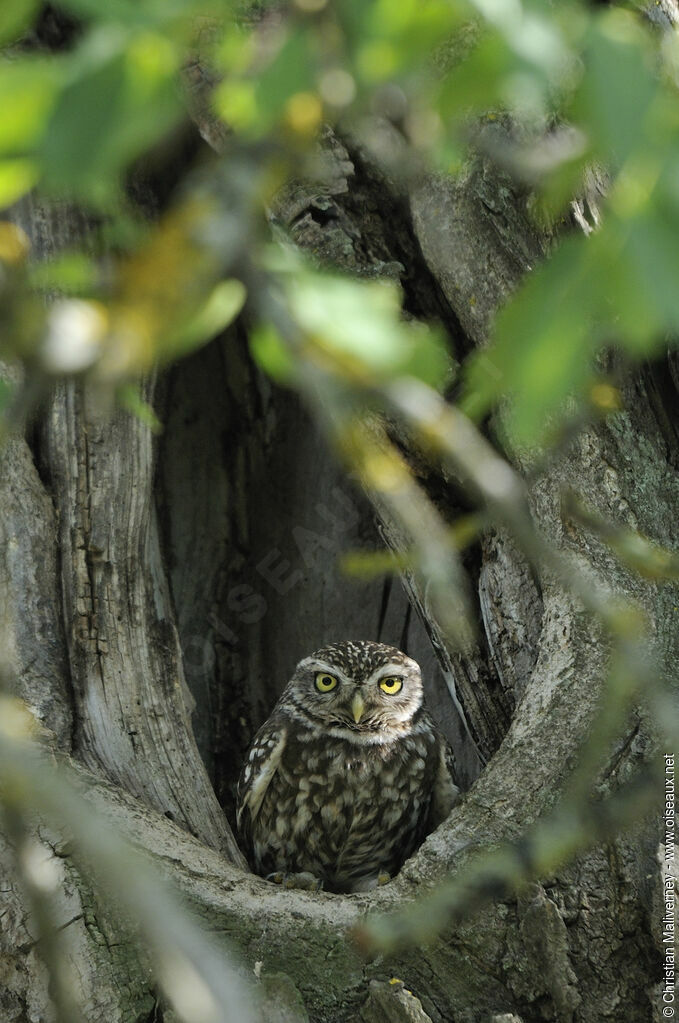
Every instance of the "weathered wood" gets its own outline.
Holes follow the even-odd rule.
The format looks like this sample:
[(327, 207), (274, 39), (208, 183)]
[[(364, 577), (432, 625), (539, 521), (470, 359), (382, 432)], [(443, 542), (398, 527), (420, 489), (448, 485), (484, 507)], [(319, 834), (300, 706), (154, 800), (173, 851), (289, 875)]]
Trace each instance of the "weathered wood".
[[(658, 875), (652, 832), (641, 829), (582, 856), (535, 889), (487, 908), (428, 946), (365, 962), (348, 936), (365, 913), (399, 908), (482, 851), (516, 835), (555, 806), (592, 723), (606, 669), (606, 643), (600, 627), (548, 572), (536, 583), (502, 531), (486, 535), (469, 574), (478, 591), (481, 643), (467, 665), (452, 665), (458, 697), (487, 765), (461, 802), (390, 884), (369, 895), (347, 896), (284, 891), (231, 865), (221, 853), (229, 837), (197, 754), (184, 701), (182, 662), (194, 630), (217, 654), (206, 683), (190, 674), (208, 764), (211, 742), (233, 772), (236, 742), (224, 741), (206, 703), (217, 693), (226, 707), (232, 682), (254, 719), (268, 710), (298, 655), (335, 634), (365, 636), (381, 619), (382, 584), (356, 591), (334, 571), (336, 552), (346, 543), (373, 543), (372, 519), (362, 513), (349, 529), (319, 528), (317, 505), (347, 482), (325, 453), (296, 399), (269, 391), (243, 353), (215, 347), (200, 354), (187, 370), (187, 394), (175, 374), (159, 483), (164, 541), (161, 546), (153, 504), (154, 448), (144, 426), (119, 415), (109, 424), (88, 422), (75, 386), (61, 388), (45, 419), (45, 450), (59, 526), (57, 547), (46, 501), (29, 463), (8, 463), (17, 487), (15, 522), (23, 505), (38, 506), (60, 568), (73, 690), (65, 676), (59, 690), (75, 711), (75, 752), (117, 785), (83, 774), (86, 796), (136, 842), (182, 890), (212, 932), (235, 945), (247, 971), (287, 976), (313, 1023), (343, 1023), (365, 1006), (370, 981), (400, 977), (434, 1023), (516, 1018), (597, 1023), (623, 1014), (632, 1023), (652, 1018), (646, 990), (656, 951), (649, 922)], [(676, 624), (677, 587), (634, 578), (584, 529), (561, 518), (561, 491), (573, 487), (604, 515), (637, 528), (670, 547), (679, 548), (679, 463), (667, 401), (643, 376), (625, 385), (625, 410), (588, 429), (551, 464), (536, 470), (526, 453), (516, 452), (517, 465), (535, 471), (529, 494), (532, 517), (550, 544), (569, 553), (585, 574), (641, 605), (653, 623), (660, 668), (671, 675), (679, 654)], [(483, 338), (496, 304), (541, 249), (525, 214), (525, 198), (474, 172), (455, 184), (420, 182), (412, 199), (418, 254), (408, 272), (421, 275), (423, 254), (430, 280), (417, 294), (445, 294), (441, 308), (468, 330), (467, 343)], [(93, 1023), (139, 1019), (151, 1000), (151, 981), (115, 959), (118, 933), (82, 927), (78, 952)], [(26, 909), (15, 887), (0, 896), (8, 910), (3, 935), (10, 1021), (30, 1011), (48, 1016), (44, 979), (38, 958), (27, 953)], [(634, 719), (625, 742), (612, 751), (602, 787), (615, 788), (647, 754), (651, 741), (645, 721)], [(264, 568), (275, 579), (303, 577), (286, 593), (267, 582), (267, 613), (255, 622), (243, 621), (235, 585), (260, 586), (257, 566), (274, 551)], [(370, 230), (375, 272), (408, 259), (407, 247), (378, 246), (380, 203), (374, 201)], [(72, 867), (68, 849), (59, 849), (77, 914), (94, 899)], [(35, 705), (48, 707), (59, 663), (35, 677)], [(346, 190), (328, 193), (359, 231), (360, 210), (340, 201), (354, 186), (345, 165)], [(398, 641), (406, 606), (401, 602), (384, 617), (390, 640)], [(192, 388), (208, 396), (209, 431), (185, 421), (201, 411)], [(223, 459), (210, 489), (210, 461), (220, 457), (212, 426), (222, 425)], [(346, 237), (315, 241), (320, 253), (349, 248)], [(95, 998), (98, 977), (107, 992), (118, 982), (126, 999)], [(208, 455), (191, 464), (192, 447), (209, 433)], [(388, 183), (381, 181), (384, 220), (394, 213)], [(227, 428), (242, 417), (256, 432), (241, 437)], [(457, 244), (446, 247), (438, 201)], [(15, 605), (30, 614), (35, 603), (28, 589)], [(18, 644), (16, 660), (27, 669), (30, 651)], [(305, 223), (304, 196), (296, 195), (298, 225)], [(676, 385), (667, 372), (662, 379), (676, 403)], [(363, 154), (361, 189), (371, 171)], [(9, 607), (5, 573), (1, 605)], [(465, 252), (476, 270), (464, 274)]]
[[(44, 420), (42, 453), (56, 512), (57, 528), (45, 529), (45, 568), (60, 562), (63, 619), (74, 722), (73, 752), (148, 803), (175, 819), (236, 862), (243, 861), (205, 771), (191, 731), (181, 657), (160, 546), (153, 497), (155, 443), (148, 427), (122, 411), (110, 416), (97, 411), (97, 394), (90, 395), (73, 381), (57, 386)], [(71, 206), (41, 203), (31, 196), (16, 209), (15, 218), (27, 232), (36, 259), (49, 259), (64, 246), (76, 242), (85, 243), (93, 227)], [(147, 397), (152, 398), (152, 382), (147, 383)], [(48, 601), (50, 594), (46, 586), (41, 601)], [(25, 501), (36, 498), (27, 487)]]
[(49, 409), (47, 453), (61, 527), (60, 542), (65, 619), (77, 715), (75, 749), (84, 762), (103, 769), (107, 776), (240, 863), (240, 855), (211, 786), (193, 738), (187, 709), (181, 655), (160, 547), (153, 497), (154, 443), (148, 426), (121, 411), (104, 420), (88, 417), (83, 395), (74, 383), (60, 386)]
[(59, 589), (58, 556), (55, 511), (47, 490), (38, 476), (28, 444), (22, 437), (10, 436), (0, 449), (0, 627), (2, 638), (0, 653), (0, 679), (27, 702), (44, 728), (51, 730), (58, 748), (71, 750), (72, 711)]
[(407, 596), (397, 579), (358, 580), (342, 570), (341, 555), (355, 550), (379, 550), (382, 544), (372, 509), (354, 480), (349, 480), (296, 395), (268, 382), (252, 363), (239, 331), (233, 331), (174, 369), (168, 378), (157, 490), (163, 536), (187, 679), (195, 700), (194, 727), (221, 801), (231, 810), (234, 784), (252, 735), (269, 714), (298, 661), (319, 646), (341, 639), (371, 639), (406, 647), (423, 667), (427, 700), (458, 753), (462, 785), (469, 785), (478, 772), (478, 758), (443, 681), (438, 661), (421, 620), (410, 613)]

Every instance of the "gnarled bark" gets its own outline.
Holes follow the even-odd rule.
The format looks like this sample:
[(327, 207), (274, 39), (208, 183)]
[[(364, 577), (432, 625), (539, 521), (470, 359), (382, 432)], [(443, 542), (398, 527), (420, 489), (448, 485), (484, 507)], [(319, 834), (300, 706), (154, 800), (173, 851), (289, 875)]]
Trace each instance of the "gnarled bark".
[[(119, 413), (108, 422), (89, 421), (76, 385), (59, 388), (44, 419), (38, 474), (23, 440), (5, 449), (0, 504), (6, 536), (23, 544), (20, 569), (8, 554), (2, 567), (0, 605), (13, 633), (10, 660), (21, 690), (64, 751), (72, 756), (92, 772), (85, 781), (86, 796), (138, 844), (185, 893), (211, 932), (229, 939), (248, 969), (294, 985), (312, 1022), (364, 1019), (370, 981), (400, 977), (434, 1023), (519, 1018), (593, 1023), (610, 1018), (652, 1019), (647, 987), (653, 976), (653, 943), (661, 934), (650, 923), (656, 869), (652, 844), (641, 830), (583, 855), (539, 885), (485, 909), (429, 946), (365, 962), (347, 935), (366, 913), (398, 908), (485, 849), (519, 834), (557, 802), (591, 724), (605, 670), (606, 644), (600, 627), (551, 574), (535, 579), (503, 530), (488, 532), (466, 566), (478, 594), (479, 644), (465, 658), (446, 648), (434, 620), (416, 622), (399, 587), (347, 581), (338, 571), (335, 555), (347, 546), (374, 544), (377, 534), (367, 504), (322, 446), (298, 401), (261, 378), (236, 330), (175, 369), (163, 385), (166, 431), (158, 452), (146, 426)], [(228, 813), (241, 750), (276, 698), (296, 660), (323, 641), (349, 636), (404, 642), (428, 673), (430, 703), (457, 746), (467, 796), (389, 885), (366, 896), (284, 891), (245, 872), (209, 779)], [(457, 183), (423, 179), (410, 193), (379, 175), (366, 151), (331, 141), (338, 167), (331, 187), (300, 186), (275, 212), (301, 245), (350, 269), (401, 275), (408, 307), (442, 317), (461, 345), (481, 343), (496, 306), (545, 248), (526, 215), (526, 201), (479, 160)], [(632, 525), (672, 548), (679, 543), (676, 433), (666, 399), (642, 376), (626, 385), (625, 410), (586, 430), (553, 464), (536, 472), (529, 491), (532, 518), (550, 544), (569, 553), (582, 571), (641, 605), (654, 623), (659, 657), (668, 674), (677, 657), (676, 587), (639, 580), (623, 569), (600, 543), (561, 515), (561, 488), (573, 487), (606, 517)], [(65, 848), (63, 923), (74, 932), (91, 1022), (151, 1019), (152, 983), (118, 952), (115, 923), (102, 944), (95, 922), (107, 912), (73, 869)], [(49, 1015), (43, 968), (31, 952), (20, 894), (12, 887), (0, 896), (9, 914), (3, 932), (7, 1020)], [(607, 785), (629, 774), (649, 743), (643, 721), (634, 719), (622, 744), (610, 752)], [(33, 646), (18, 624), (32, 618), (49, 642)], [(455, 507), (459, 490), (450, 479), (436, 496), (440, 506)], [(27, 512), (42, 524), (42, 558), (27, 525)], [(426, 596), (410, 583), (409, 597), (426, 618)], [(191, 726), (184, 677), (196, 703)], [(662, 372), (668, 395), (675, 397), (674, 378)], [(385, 516), (381, 535), (397, 544)], [(304, 1018), (293, 990), (290, 1012)]]

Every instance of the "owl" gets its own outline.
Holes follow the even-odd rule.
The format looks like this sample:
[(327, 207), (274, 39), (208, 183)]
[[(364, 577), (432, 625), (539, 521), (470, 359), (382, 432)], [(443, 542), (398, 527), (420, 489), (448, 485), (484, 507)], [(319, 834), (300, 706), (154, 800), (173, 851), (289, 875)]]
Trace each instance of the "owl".
[(259, 874), (294, 887), (322, 887), (335, 892), (367, 891), (394, 876), (426, 835), (447, 816), (459, 794), (452, 777), (450, 748), (423, 707), (423, 689), (419, 665), (396, 648), (373, 642), (343, 642), (324, 647), (300, 662), (270, 716), (255, 737), (247, 755), (238, 786), (237, 828), (253, 869)]

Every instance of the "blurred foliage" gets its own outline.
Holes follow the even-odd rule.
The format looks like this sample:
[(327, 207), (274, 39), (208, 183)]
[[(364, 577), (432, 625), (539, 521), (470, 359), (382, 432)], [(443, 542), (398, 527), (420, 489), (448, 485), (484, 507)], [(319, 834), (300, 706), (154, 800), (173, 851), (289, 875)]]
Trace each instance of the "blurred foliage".
[[(583, 3), (495, 3), (490, 0), (383, 0), (379, 2), (310, 0), (265, 5), (192, 0), (98, 3), (88, 0), (64, 0), (61, 6), (79, 25), (68, 46), (50, 54), (29, 34), (40, 12), (34, 1), (7, 0), (0, 21), (0, 39), (7, 43), (0, 67), (0, 97), (5, 112), (0, 130), (0, 207), (9, 205), (36, 186), (44, 196), (70, 199), (110, 225), (132, 216), (125, 183), (128, 172), (187, 119), (187, 98), (180, 76), (192, 68), (204, 84), (202, 100), (223, 123), (226, 153), (213, 178), (244, 162), (258, 182), (245, 198), (251, 222), (235, 216), (226, 231), (247, 231), (254, 261), (261, 255), (263, 213), (276, 186), (295, 169), (309, 170), (320, 125), (329, 122), (359, 134), (376, 114), (396, 123), (413, 157), (402, 166), (454, 171), (465, 162), (470, 144), (485, 145), (474, 125), (509, 114), (518, 129), (495, 157), (536, 193), (535, 214), (554, 229), (554, 252), (525, 281), (496, 319), (490, 347), (464, 366), (462, 408), (475, 419), (484, 416), (502, 395), (507, 428), (516, 440), (538, 446), (557, 434), (561, 418), (596, 405), (597, 353), (615, 343), (633, 361), (670, 345), (679, 323), (679, 255), (675, 241), (679, 227), (679, 45), (675, 32), (656, 38), (635, 10), (592, 8)], [(234, 290), (213, 292), (227, 271), (244, 280), (244, 268), (233, 251), (213, 267), (214, 244), (194, 235), (195, 179), (160, 226), (136, 225), (149, 238), (131, 253), (123, 252), (116, 282), (91, 266), (81, 252), (66, 253), (50, 271), (55, 289), (117, 308), (107, 324), (93, 314), (91, 347), (120, 378), (192, 349), (238, 312)], [(428, 380), (441, 375), (440, 357), (423, 332), (407, 364), (404, 325), (394, 326), (395, 301), (356, 281), (311, 279), (300, 266), (289, 288), (295, 315), (304, 319), (327, 310), (325, 322), (312, 325), (316, 345), (344, 349), (349, 374), (414, 372)], [(558, 229), (591, 166), (605, 167), (608, 185), (605, 218), (592, 236), (572, 235), (557, 245)], [(284, 362), (264, 316), (256, 352), (279, 374)], [(112, 368), (110, 352), (121, 344), (127, 352)], [(168, 295), (167, 317), (157, 314)], [(39, 350), (40, 329), (31, 342)]]
[[(244, 313), (255, 357), (272, 376), (301, 391), (328, 434), (360, 475), (377, 506), (387, 508), (403, 535), (403, 551), (384, 568), (406, 568), (428, 589), (443, 636), (464, 649), (473, 640), (473, 623), (459, 554), (480, 523), (473, 518), (450, 530), (411, 473), (400, 448), (379, 422), (385, 411), (406, 437), (465, 483), (482, 516), (508, 526), (537, 570), (552, 569), (606, 625), (612, 638), (611, 672), (598, 723), (582, 759), (588, 786), (604, 745), (643, 686), (672, 742), (676, 736), (656, 679), (649, 677), (643, 628), (538, 538), (527, 515), (523, 483), (474, 425), (494, 409), (512, 441), (546, 449), (568, 422), (617, 412), (621, 393), (599, 369), (611, 345), (632, 365), (674, 345), (679, 325), (679, 37), (653, 33), (638, 10), (547, 0), (302, 0), (254, 4), (213, 0), (62, 0), (59, 6), (76, 24), (53, 52), (45, 44), (36, 0), (4, 0), (0, 14), (0, 209), (0, 355), (11, 368), (0, 388), (5, 428), (16, 426), (54, 378), (76, 376), (111, 394), (154, 429), (160, 428), (139, 387), (144, 374), (193, 351)], [(442, 398), (455, 375), (440, 328), (403, 319), (397, 284), (340, 275), (271, 250), (270, 202), (286, 179), (318, 176), (319, 133), (326, 123), (353, 137), (369, 136), (376, 117), (390, 120), (403, 140), (399, 185), (427, 170), (456, 175), (479, 149), (532, 193), (536, 228), (549, 238), (550, 251), (498, 313), (487, 346), (467, 359), (456, 377), (457, 406)], [(549, 869), (640, 811), (637, 790), (596, 830), (575, 781), (575, 796), (532, 840), (531, 855), (501, 851), (490, 867), (473, 867), (469, 889), (484, 894)], [(221, 152), (180, 174), (170, 204), (152, 219), (135, 208), (133, 183), (196, 118), (213, 126)], [(74, 204), (91, 227), (80, 243), (42, 262), (18, 223), (27, 220), (18, 201)], [(677, 556), (600, 519), (574, 500), (568, 511), (614, 549), (627, 565), (653, 578), (677, 578)], [(48, 811), (34, 763), (6, 745), (2, 768), (24, 791), (27, 808)], [(588, 179), (593, 175), (606, 182), (606, 197), (588, 233), (568, 232), (569, 204), (578, 194), (589, 204)], [(408, 938), (475, 904), (457, 885), (422, 911)], [(501, 152), (493, 150), (479, 126), (495, 121), (513, 125)], [(376, 926), (370, 940), (387, 948), (397, 932)], [(67, 821), (85, 848), (91, 839), (74, 812)], [(21, 800), (5, 787), (6, 807), (20, 809)]]
[(119, 925), (129, 932), (132, 920), (135, 939), (142, 947), (143, 962), (149, 962), (170, 1005), (183, 1023), (252, 1023), (254, 1016), (247, 984), (170, 886), (158, 877), (157, 865), (150, 863), (83, 797), (89, 781), (65, 763), (55, 764), (53, 757), (39, 747), (37, 722), (22, 702), (0, 691), (0, 819), (11, 842), (21, 883), (28, 898), (31, 912), (31, 931), (49, 968), (56, 1023), (85, 1023), (79, 996), (78, 961), (71, 958), (69, 942), (64, 940), (63, 903), (59, 902), (62, 879), (54, 861), (59, 859), (32, 817), (36, 812), (59, 848), (64, 849), (107, 902)]
[[(452, 366), (441, 332), (402, 318), (400, 289), (393, 282), (382, 280), (358, 282), (354, 279), (314, 271), (297, 260), (279, 258), (268, 262), (277, 268), (280, 283), (284, 285), (287, 305), (303, 339), (298, 355), (323, 367), (352, 386), (367, 389), (401, 376), (415, 377), (441, 390), (451, 380)], [(258, 362), (269, 374), (283, 382), (294, 381), (294, 362), (286, 342), (271, 323), (264, 322), (254, 329), (251, 345)]]
[(679, 580), (679, 554), (665, 549), (633, 529), (622, 527), (606, 520), (600, 515), (592, 510), (572, 491), (563, 495), (562, 509), (565, 520), (569, 517), (583, 526), (600, 539), (613, 551), (624, 565), (633, 571), (650, 580)]

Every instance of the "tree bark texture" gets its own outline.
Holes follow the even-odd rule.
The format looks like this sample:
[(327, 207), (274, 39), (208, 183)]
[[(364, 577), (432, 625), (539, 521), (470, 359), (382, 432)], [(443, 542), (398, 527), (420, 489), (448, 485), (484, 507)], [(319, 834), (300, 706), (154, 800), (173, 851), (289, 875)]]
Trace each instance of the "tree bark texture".
[[(413, 580), (359, 582), (342, 575), (336, 560), (342, 551), (398, 543), (393, 524), (378, 508), (377, 521), (358, 485), (337, 465), (297, 397), (266, 380), (251, 361), (240, 325), (146, 388), (166, 426), (159, 441), (140, 422), (120, 412), (104, 420), (90, 414), (87, 393), (74, 383), (60, 384), (30, 438), (13, 438), (0, 453), (0, 602), (7, 673), (49, 733), (54, 748), (77, 764), (86, 797), (136, 843), (183, 892), (208, 929), (237, 956), (263, 992), (263, 1018), (330, 1023), (372, 1019), (475, 1023), (514, 1019), (586, 1023), (650, 1020), (659, 939), (657, 837), (652, 823), (587, 854), (520, 895), (486, 908), (427, 947), (365, 961), (347, 934), (368, 913), (401, 907), (481, 851), (520, 833), (555, 805), (589, 731), (605, 671), (606, 645), (599, 626), (548, 571), (537, 580), (507, 533), (491, 528), (469, 555), (465, 566), (478, 599), (479, 644), (466, 656), (447, 649)], [(425, 667), (428, 703), (454, 745), (465, 798), (391, 883), (371, 894), (351, 896), (285, 891), (246, 872), (232, 835), (233, 787), (248, 740), (269, 712), (298, 659), (329, 640), (366, 637), (405, 646)], [(456, 181), (425, 177), (407, 187), (376, 166), (374, 146), (398, 160), (398, 143), (387, 124), (375, 124), (370, 144), (328, 136), (323, 145), (333, 172), (326, 184), (289, 187), (271, 214), (312, 257), (366, 275), (399, 277), (408, 314), (441, 318), (461, 355), (485, 341), (496, 308), (550, 247), (530, 220), (529, 199), (479, 155)], [(530, 477), (530, 507), (536, 524), (551, 545), (568, 553), (584, 573), (641, 605), (653, 622), (659, 660), (670, 677), (677, 660), (676, 587), (633, 577), (588, 532), (562, 516), (561, 493), (572, 487), (604, 516), (678, 548), (679, 464), (676, 369), (668, 360), (625, 384), (625, 410), (586, 430), (546, 468), (535, 467), (525, 452), (514, 459)], [(61, 871), (63, 934), (77, 962), (90, 1023), (162, 1019), (153, 986), (131, 939), (79, 875), (59, 837), (44, 832), (44, 849)], [(2, 848), (0, 1018), (8, 1023), (50, 1018), (45, 971), (34, 947), (30, 917), (6, 847)], [(73, 211), (32, 202), (19, 212), (40, 259), (82, 230)], [(629, 775), (652, 743), (642, 713), (631, 715), (625, 736), (609, 751), (601, 788), (609, 791)], [(424, 467), (421, 478), (443, 512), (454, 513), (463, 499), (458, 482)]]

